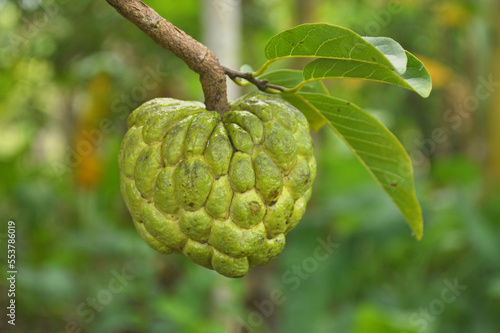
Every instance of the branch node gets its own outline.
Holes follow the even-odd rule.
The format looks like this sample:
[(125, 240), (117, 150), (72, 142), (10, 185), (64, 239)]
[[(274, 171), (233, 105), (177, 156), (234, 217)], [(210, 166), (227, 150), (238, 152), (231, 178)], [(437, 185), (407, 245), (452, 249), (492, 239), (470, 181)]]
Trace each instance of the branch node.
[(226, 67), (222, 67), (225, 73), (231, 80), (236, 80), (240, 78), (244, 79), (253, 84), (260, 90), (265, 92), (269, 89), (273, 89), (281, 92), (285, 92), (285, 87), (280, 86), (272, 84), (269, 84), (269, 80), (265, 79), (258, 79), (253, 77), (253, 73), (249, 72), (243, 72), (235, 70), (230, 69)]

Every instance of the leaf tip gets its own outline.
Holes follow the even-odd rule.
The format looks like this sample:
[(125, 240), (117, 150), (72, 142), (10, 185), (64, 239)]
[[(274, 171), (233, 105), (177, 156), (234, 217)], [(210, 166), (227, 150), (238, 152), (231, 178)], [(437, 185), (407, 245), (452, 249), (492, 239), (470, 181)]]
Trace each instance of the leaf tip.
[(415, 237), (417, 241), (421, 241), (421, 240), (423, 236), (423, 226), (420, 225), (416, 230), (414, 228), (413, 233), (412, 235), (415, 236)]
[(432, 91), (432, 81), (430, 77), (429, 78), (429, 82), (427, 87), (426, 88), (419, 91), (417, 91), (419, 95), (423, 98), (428, 98), (430, 95)]

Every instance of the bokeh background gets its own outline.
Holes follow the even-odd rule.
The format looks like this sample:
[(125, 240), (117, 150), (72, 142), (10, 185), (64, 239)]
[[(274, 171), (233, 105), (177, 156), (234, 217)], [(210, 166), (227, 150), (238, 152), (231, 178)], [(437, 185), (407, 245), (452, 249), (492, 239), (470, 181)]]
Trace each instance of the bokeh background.
[[(248, 64), (257, 69), (264, 61), (263, 46), (274, 34), (303, 22), (326, 22), (351, 28), (362, 35), (391, 37), (422, 59), (433, 76), (434, 90), (428, 100), (397, 87), (352, 80), (326, 82), (333, 95), (349, 100), (378, 117), (395, 133), (409, 152), (415, 168), (416, 186), (426, 222), (423, 241), (415, 241), (400, 213), (345, 146), (327, 127), (314, 134), (319, 172), (306, 217), (287, 238), (287, 247), (275, 262), (253, 270), (243, 279), (231, 280), (197, 266), (180, 256), (164, 256), (150, 249), (137, 235), (119, 192), (119, 178), (116, 159), (128, 114), (146, 100), (164, 96), (193, 100), (203, 100), (198, 77), (170, 53), (162, 49), (103, 1), (34, 0), (0, 0), (0, 235), (1, 243), (0, 332), (105, 332), (109, 333), (162, 332), (271, 332), (400, 333), (500, 332), (500, 7), (497, 0), (375, 0), (339, 1), (226, 0), (146, 1), (152, 8), (199, 40), (209, 40), (207, 23), (219, 20), (233, 24), (232, 47), (221, 56), (224, 64)], [(6, 241), (8, 220), (17, 222), (17, 327), (7, 325)], [(291, 61), (277, 66), (301, 67), (302, 61)], [(227, 27), (217, 32), (224, 37)]]

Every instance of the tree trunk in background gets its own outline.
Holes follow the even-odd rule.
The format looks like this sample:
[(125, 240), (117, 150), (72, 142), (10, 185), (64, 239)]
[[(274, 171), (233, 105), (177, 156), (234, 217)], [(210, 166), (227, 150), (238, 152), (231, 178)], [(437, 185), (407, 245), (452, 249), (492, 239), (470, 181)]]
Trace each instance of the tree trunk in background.
[[(488, 192), (493, 195), (498, 194), (498, 189), (500, 186), (500, 106), (500, 90), (498, 87), (494, 90), (490, 101), (488, 119), (488, 153), (486, 169), (487, 184), (486, 184)], [(495, 26), (495, 39), (493, 51), (491, 69), (491, 74), (494, 82), (498, 82), (500, 79), (500, 65), (499, 61), (500, 57), (500, 21), (496, 19)], [(500, 5), (496, 4), (496, 9), (497, 17), (500, 16)]]
[[(316, 22), (316, 8), (318, 4), (318, 0), (295, 0), (295, 24), (293, 25), (298, 25), (306, 23), (312, 23)], [(305, 65), (311, 61), (311, 59), (305, 58), (293, 58), (292, 61), (291, 67), (297, 69), (302, 69)]]
[[(202, 9), (202, 33), (203, 38), (202, 42), (218, 57), (220, 63), (224, 66), (234, 69), (239, 69), (241, 65), (240, 57), (241, 35), (241, 0), (203, 0)], [(228, 78), (228, 99), (233, 100), (240, 96), (240, 88)]]
[[(202, 17), (202, 43), (206, 45), (216, 56), (221, 64), (226, 67), (233, 69), (239, 69), (241, 65), (240, 52), (242, 35), (241, 20), (241, 0), (203, 0), (201, 13)], [(213, 307), (216, 318), (225, 328), (226, 332), (236, 332), (239, 325), (231, 315), (223, 310), (222, 304), (225, 304), (235, 297), (232, 290), (224, 283), (219, 283), (213, 288), (212, 299)], [(227, 78), (227, 90), (228, 100), (231, 101), (239, 97), (241, 93), (241, 88)]]
[(316, 20), (316, 14), (315, 10), (318, 4), (318, 0), (296, 0), (296, 23), (298, 24), (309, 23), (314, 23)]

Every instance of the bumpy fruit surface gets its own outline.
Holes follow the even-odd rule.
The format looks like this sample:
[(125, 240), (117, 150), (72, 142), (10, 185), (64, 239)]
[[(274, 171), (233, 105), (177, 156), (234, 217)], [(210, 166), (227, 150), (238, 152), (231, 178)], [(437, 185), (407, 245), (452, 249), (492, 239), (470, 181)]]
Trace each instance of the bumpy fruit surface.
[(122, 144), (118, 161), (121, 175), (121, 191), (139, 234), (153, 248), (162, 253), (182, 253), (195, 263), (215, 270), (226, 277), (242, 277), (250, 267), (264, 265), (276, 257), (285, 247), (285, 234), (294, 228), (303, 216), (316, 174), (316, 163), (307, 121), (302, 113), (278, 97), (255, 93), (243, 97), (232, 103), (231, 110), (221, 117), (216, 111), (206, 111), (203, 104), (166, 98), (154, 99), (137, 108), (128, 118), (128, 130)]

